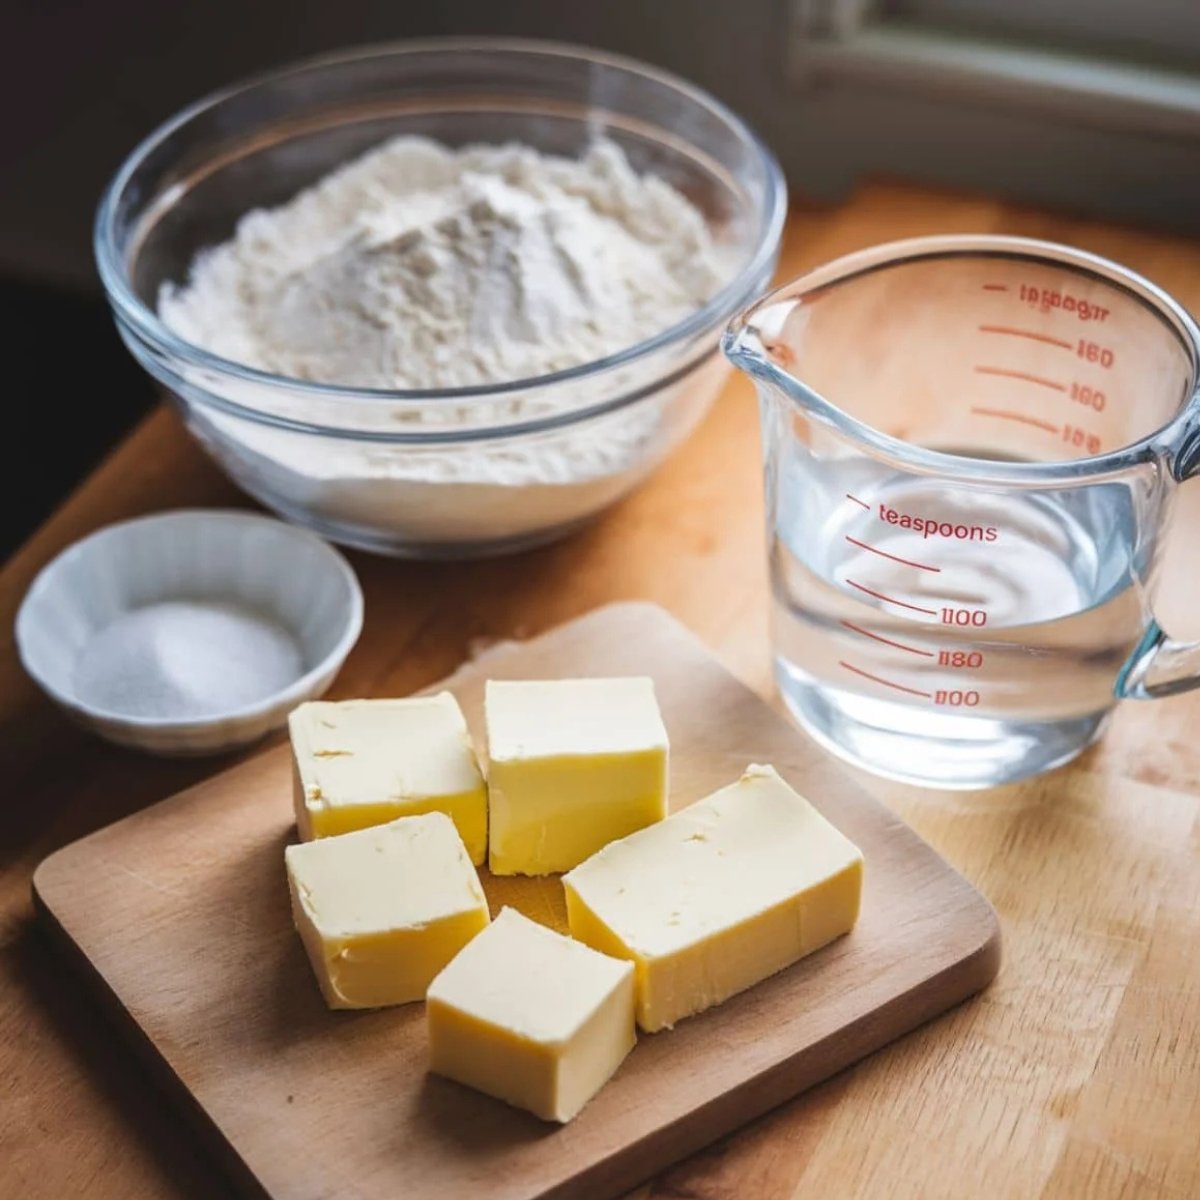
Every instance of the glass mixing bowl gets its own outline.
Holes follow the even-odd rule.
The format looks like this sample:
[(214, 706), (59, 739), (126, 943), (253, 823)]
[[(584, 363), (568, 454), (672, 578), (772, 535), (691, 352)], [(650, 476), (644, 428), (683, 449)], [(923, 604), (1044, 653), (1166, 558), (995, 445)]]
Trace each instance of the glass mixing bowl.
[[(738, 118), (710, 96), (672, 76), (626, 59), (537, 42), (447, 39), (374, 48), (306, 62), (263, 76), (199, 102), (150, 135), (124, 163), (102, 199), (94, 231), (99, 270), (122, 338), (143, 367), (164, 386), (194, 436), (236, 483), (269, 508), (336, 541), (397, 556), (455, 557), (507, 551), (559, 537), (605, 508), (642, 480), (695, 427), (726, 376), (717, 340), (728, 319), (764, 289), (774, 269), (787, 201), (782, 175), (772, 155)], [(520, 142), (557, 155), (577, 156), (601, 134), (621, 146), (636, 171), (661, 176), (701, 210), (729, 264), (728, 283), (698, 312), (620, 353), (555, 374), (493, 386), (413, 392), (327, 386), (276, 376), (223, 359), (175, 336), (155, 315), (161, 285), (182, 282), (197, 251), (232, 237), (238, 219), (251, 208), (279, 205), (350, 158), (402, 133), (451, 144)]]

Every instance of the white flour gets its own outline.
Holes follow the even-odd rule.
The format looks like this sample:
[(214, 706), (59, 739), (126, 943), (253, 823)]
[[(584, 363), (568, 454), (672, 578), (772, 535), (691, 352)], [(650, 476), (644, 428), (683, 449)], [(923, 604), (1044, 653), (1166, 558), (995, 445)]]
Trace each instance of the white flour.
[[(518, 144), (451, 150), (426, 139), (398, 138), (340, 169), (277, 209), (248, 212), (231, 241), (199, 255), (184, 287), (164, 287), (158, 305), (165, 324), (185, 338), (231, 360), (292, 378), (370, 388), (425, 390), (527, 379), (601, 358), (651, 337), (701, 307), (726, 281), (730, 267), (697, 209), (662, 180), (636, 175), (617, 146), (600, 140), (579, 160), (550, 157)], [(530, 538), (588, 517), (629, 489), (694, 425), (724, 372), (710, 365), (695, 378), (610, 416), (547, 434), (430, 447), (312, 438), (205, 409), (193, 410), (203, 437), (245, 487), (284, 511), (351, 540), (425, 548)], [(522, 421), (577, 409), (647, 385), (680, 362), (662, 355), (655, 361), (562, 387), (521, 390), (489, 405), (377, 401), (343, 404), (211, 376), (192, 381), (242, 405), (321, 425), (338, 419), (363, 432), (437, 431)]]
[(224, 357), (270, 372), (309, 381), (373, 388), (424, 389), (481, 385), (531, 378), (601, 358), (650, 337), (700, 307), (724, 281), (704, 219), (680, 194), (658, 179), (636, 175), (615, 143), (598, 141), (581, 160), (550, 157), (519, 145), (481, 146), (455, 151), (423, 138), (397, 138), (328, 176), (281, 207), (247, 213), (232, 240), (199, 256), (185, 287), (163, 289), (159, 315), (179, 335)]

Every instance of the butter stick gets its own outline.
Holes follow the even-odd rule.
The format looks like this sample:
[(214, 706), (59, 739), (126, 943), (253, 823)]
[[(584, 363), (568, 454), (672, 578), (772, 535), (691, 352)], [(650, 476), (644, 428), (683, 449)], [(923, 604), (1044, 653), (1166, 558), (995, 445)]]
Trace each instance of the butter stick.
[(636, 967), (637, 1021), (645, 1031), (657, 1031), (719, 1003), (779, 971), (850, 930), (858, 918), (864, 861), (859, 850), (769, 766), (750, 766), (738, 782), (598, 852), (563, 878), (571, 936), (601, 951), (632, 961)]

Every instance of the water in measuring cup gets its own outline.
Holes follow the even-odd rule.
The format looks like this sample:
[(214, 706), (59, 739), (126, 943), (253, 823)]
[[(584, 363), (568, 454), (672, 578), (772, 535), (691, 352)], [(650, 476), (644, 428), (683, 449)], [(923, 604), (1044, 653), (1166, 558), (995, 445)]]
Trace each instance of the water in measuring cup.
[(1113, 702), (1113, 683), (1145, 626), (1130, 496), (1119, 483), (1056, 492), (983, 494), (888, 470), (866, 461), (817, 463), (808, 460), (781, 478), (771, 550), (775, 668), (782, 694), (793, 713), (828, 747), (873, 769), (902, 779), (960, 787), (985, 786), (1047, 768), (1072, 756), (1098, 734)]

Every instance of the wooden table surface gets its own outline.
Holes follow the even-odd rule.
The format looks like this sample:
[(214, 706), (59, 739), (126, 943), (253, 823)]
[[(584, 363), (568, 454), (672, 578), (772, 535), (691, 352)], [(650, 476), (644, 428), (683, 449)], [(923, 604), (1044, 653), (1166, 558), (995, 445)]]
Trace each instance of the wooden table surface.
[[(799, 1197), (1200, 1197), (1200, 694), (1122, 706), (1105, 740), (1074, 766), (1029, 784), (972, 794), (927, 792), (860, 777), (992, 899), (1004, 924), (1005, 960), (996, 984), (979, 998), (639, 1189), (635, 1196), (751, 1200)], [(177, 506), (247, 504), (190, 443), (174, 416), (162, 409), (147, 419), (10, 561), (0, 575), (4, 644), (0, 664), (0, 763), (5, 812), (0, 841), (0, 1194), (6, 1197), (214, 1197), (228, 1190), (171, 1105), (154, 1093), (139, 1065), (45, 944), (33, 920), (28, 883), (34, 867), (51, 850), (216, 771), (234, 760), (158, 762), (106, 746), (70, 726), (33, 688), (16, 662), (10, 630), (17, 606), (35, 571), (68, 543), (109, 521)], [(648, 598), (677, 614), (750, 684), (769, 693), (757, 421), (750, 387), (735, 379), (691, 441), (645, 487), (591, 528), (539, 552), (475, 564), (409, 564), (353, 555), (366, 595), (367, 625), (332, 694), (402, 694), (435, 680), (492, 639), (527, 636), (613, 599)], [(796, 210), (789, 224), (781, 277), (860, 247), (902, 236), (960, 231), (1010, 232), (1068, 242), (1126, 262), (1200, 310), (1200, 244), (912, 187), (874, 183), (834, 210)], [(1173, 633), (1200, 637), (1194, 576), (1200, 537), (1200, 484), (1185, 487), (1160, 606)]]

